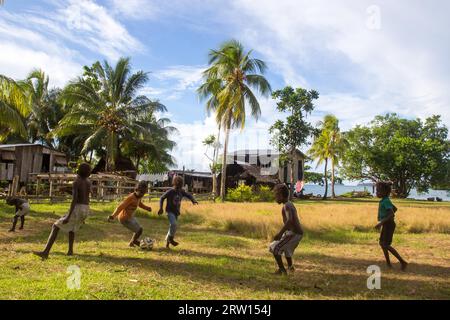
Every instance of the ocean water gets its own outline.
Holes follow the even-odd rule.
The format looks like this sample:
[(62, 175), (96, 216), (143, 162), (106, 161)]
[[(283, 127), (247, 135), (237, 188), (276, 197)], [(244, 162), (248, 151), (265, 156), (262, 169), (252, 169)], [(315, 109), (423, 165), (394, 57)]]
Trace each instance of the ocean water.
[[(441, 198), (445, 201), (450, 201), (450, 191), (442, 190), (432, 190), (430, 189), (428, 193), (422, 194), (424, 193), (418, 193), (417, 190), (412, 190), (408, 198), (420, 200), (425, 200), (431, 197), (437, 197)], [(362, 191), (366, 190), (372, 193), (372, 187), (364, 186), (337, 185), (335, 185), (335, 192), (337, 196), (350, 192), (355, 191)], [(304, 188), (304, 193), (306, 194), (323, 195), (325, 191), (325, 187), (320, 185), (306, 184)], [(328, 195), (331, 196), (331, 184), (328, 189)]]

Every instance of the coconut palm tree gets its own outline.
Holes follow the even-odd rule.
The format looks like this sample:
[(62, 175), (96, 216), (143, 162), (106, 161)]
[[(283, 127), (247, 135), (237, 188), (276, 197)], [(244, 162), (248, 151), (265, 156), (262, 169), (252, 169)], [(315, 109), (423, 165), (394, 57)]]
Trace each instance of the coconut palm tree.
[(149, 132), (147, 127), (142, 123), (142, 117), (149, 113), (162, 112), (166, 111), (165, 106), (146, 97), (137, 95), (138, 90), (142, 88), (148, 80), (148, 74), (142, 71), (131, 74), (130, 58), (121, 58), (113, 68), (106, 60), (103, 64), (97, 62), (90, 68), (86, 66), (84, 75), (71, 82), (63, 91), (60, 99), (71, 108), (67, 115), (61, 120), (58, 128), (55, 133), (60, 136), (64, 136), (76, 134), (86, 137), (83, 145), (82, 154), (100, 147), (106, 152), (106, 170), (114, 170), (115, 162), (120, 154), (121, 143), (128, 138), (134, 137), (135, 141), (139, 140), (137, 133), (145, 137)]
[(55, 119), (56, 113), (57, 113), (55, 101), (52, 101), (51, 95), (49, 91), (49, 77), (41, 70), (36, 69), (29, 74), (26, 80), (20, 81), (19, 83), (25, 92), (30, 96), (31, 102), (31, 111), (26, 120), (28, 139), (31, 143), (38, 141), (48, 146), (54, 147), (54, 142), (50, 134), (51, 131), (59, 119)]
[(271, 92), (271, 86), (263, 75), (266, 70), (266, 64), (262, 61), (258, 59), (252, 58), (252, 51), (245, 51), (243, 45), (235, 40), (230, 40), (222, 44), (218, 50), (211, 50), (209, 54), (209, 68), (203, 72), (204, 82), (198, 90), (199, 95), (201, 99), (208, 99), (206, 106), (207, 110), (215, 112), (217, 123), (224, 129), (225, 137), (222, 166), (220, 195), (223, 202), (225, 199), (227, 155), (230, 129), (240, 127), (242, 130), (245, 126), (246, 116), (246, 106), (250, 107), (251, 114), (255, 119), (259, 118), (261, 112), (259, 103), (252, 89), (267, 97)]
[(26, 95), (21, 86), (12, 79), (2, 75), (0, 75), (0, 141), (4, 141), (10, 134), (15, 134), (23, 138), (26, 138), (27, 131), (24, 122), (24, 118), (26, 118), (30, 111), (30, 97)]
[(346, 144), (346, 141), (341, 132), (339, 126), (339, 120), (333, 115), (326, 115), (324, 119), (323, 124), (324, 129), (329, 132), (329, 149), (331, 164), (331, 184), (332, 198), (336, 198), (335, 189), (335, 169), (339, 162), (340, 155), (341, 155)]
[(309, 156), (317, 161), (317, 165), (316, 168), (323, 164), (324, 164), (324, 177), (325, 191), (323, 196), (323, 200), (327, 198), (328, 190), (328, 162), (331, 156), (330, 139), (330, 132), (322, 129), (322, 130), (314, 139), (314, 141), (309, 151)]
[(324, 198), (327, 198), (328, 186), (328, 162), (331, 161), (331, 180), (332, 198), (335, 198), (335, 175), (336, 167), (339, 161), (340, 156), (345, 148), (346, 141), (341, 132), (339, 126), (339, 120), (333, 115), (326, 115), (322, 121), (318, 123), (320, 130), (313, 143), (312, 147), (309, 152), (311, 157), (317, 160), (317, 164), (318, 166), (325, 162), (325, 171), (324, 175), (325, 185), (325, 193)]

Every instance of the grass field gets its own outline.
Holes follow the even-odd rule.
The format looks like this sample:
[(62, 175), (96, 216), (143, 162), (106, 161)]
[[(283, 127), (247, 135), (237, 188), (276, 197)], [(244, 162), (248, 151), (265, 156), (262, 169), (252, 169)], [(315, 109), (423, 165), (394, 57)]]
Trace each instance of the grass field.
[[(144, 234), (157, 240), (154, 251), (146, 252), (127, 246), (131, 234), (118, 223), (107, 223), (106, 218), (113, 210), (114, 204), (92, 204), (93, 213), (77, 236), (74, 257), (66, 257), (67, 237), (61, 234), (48, 260), (42, 261), (31, 253), (43, 248), (53, 221), (65, 213), (69, 204), (32, 204), (32, 212), (23, 231), (8, 234), (13, 208), (0, 203), (0, 299), (450, 299), (450, 204), (409, 201), (396, 201), (398, 229), (393, 244), (410, 263), (407, 273), (400, 271), (396, 260), (393, 270), (385, 269), (383, 255), (377, 244), (378, 234), (372, 229), (376, 219), (376, 201), (308, 201), (296, 203), (306, 234), (297, 250), (294, 258), (297, 271), (287, 277), (277, 277), (269, 274), (275, 270), (274, 261), (267, 249), (270, 238), (281, 225), (280, 205), (268, 203), (236, 204), (202, 203), (196, 207), (184, 201), (177, 240), (182, 243), (179, 247), (169, 250), (163, 248), (167, 224), (166, 218), (139, 212), (138, 217), (144, 228)], [(368, 290), (366, 286), (368, 265), (381, 265), (382, 277), (380, 290)], [(67, 270), (70, 265), (79, 266), (82, 273), (80, 290), (69, 290), (66, 284)], [(152, 203), (154, 210), (158, 204)]]

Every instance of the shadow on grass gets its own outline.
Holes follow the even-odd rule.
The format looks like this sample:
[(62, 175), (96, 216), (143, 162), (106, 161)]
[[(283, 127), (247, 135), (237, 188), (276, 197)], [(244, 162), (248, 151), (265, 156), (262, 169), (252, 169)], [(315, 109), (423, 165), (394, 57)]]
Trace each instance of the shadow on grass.
[[(70, 259), (78, 259), (86, 262), (105, 263), (119, 266), (121, 271), (124, 266), (151, 271), (155, 271), (163, 277), (178, 275), (190, 280), (204, 282), (214, 286), (227, 286), (235, 289), (242, 288), (266, 292), (284, 293), (284, 294), (347, 298), (364, 295), (368, 298), (382, 298), (388, 296), (396, 296), (408, 298), (408, 293), (413, 287), (422, 297), (435, 298), (445, 298), (445, 287), (438, 291), (430, 289), (434, 284), (426, 280), (410, 279), (401, 279), (394, 276), (401, 271), (383, 271), (383, 284), (384, 290), (369, 291), (366, 286), (368, 275), (366, 271), (368, 266), (374, 264), (374, 261), (329, 256), (318, 254), (308, 254), (300, 257), (298, 261), (300, 266), (294, 275), (290, 275), (286, 278), (269, 274), (275, 264), (266, 259), (245, 258), (192, 251), (187, 249), (173, 251), (160, 249), (142, 257), (122, 257), (103, 254), (97, 255), (78, 254)], [(409, 274), (421, 274), (440, 277), (444, 281), (448, 278), (448, 268), (426, 265), (411, 264)], [(158, 255), (164, 253), (193, 258), (184, 262), (163, 260)], [(305, 268), (305, 264), (313, 264), (320, 265), (322, 269)], [(63, 253), (54, 253), (55, 256)], [(51, 263), (51, 259), (45, 263)]]

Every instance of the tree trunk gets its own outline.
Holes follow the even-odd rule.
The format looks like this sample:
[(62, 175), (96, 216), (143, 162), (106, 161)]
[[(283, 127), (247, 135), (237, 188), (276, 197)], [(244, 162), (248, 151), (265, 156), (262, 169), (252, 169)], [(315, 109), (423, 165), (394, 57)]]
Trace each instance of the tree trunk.
[(335, 165), (333, 157), (331, 160), (331, 184), (332, 198), (334, 199), (336, 197), (335, 192)]
[(290, 187), (289, 200), (292, 201), (293, 197), (294, 190), (295, 186), (294, 177), (294, 168), (295, 164), (293, 160), (294, 159), (294, 155), (295, 151), (293, 151), (291, 155), (292, 157), (290, 164), (290, 171), (291, 169), (290, 176), (290, 183), (291, 183)]
[(225, 201), (226, 193), (226, 179), (227, 155), (228, 144), (229, 136), (230, 122), (229, 124), (229, 120), (225, 127), (225, 138), (223, 154), (221, 182), (221, 186), (220, 193), (221, 201), (223, 202)]
[(212, 162), (213, 168), (211, 169), (215, 172), (211, 172), (213, 173), (213, 191), (212, 189), (213, 194), (214, 202), (218, 194), (218, 187), (217, 189), (218, 184), (217, 177), (216, 166), (218, 158), (220, 142), (220, 138), (221, 126), (219, 125), (216, 143), (216, 145), (214, 149), (213, 160), (213, 164)]
[(325, 190), (323, 198), (323, 200), (326, 200), (327, 199), (328, 187), (328, 182), (327, 171), (328, 163), (328, 159), (325, 159), (325, 165), (324, 174)]

